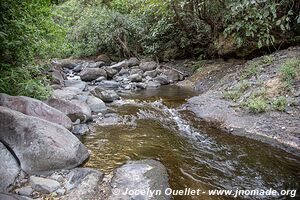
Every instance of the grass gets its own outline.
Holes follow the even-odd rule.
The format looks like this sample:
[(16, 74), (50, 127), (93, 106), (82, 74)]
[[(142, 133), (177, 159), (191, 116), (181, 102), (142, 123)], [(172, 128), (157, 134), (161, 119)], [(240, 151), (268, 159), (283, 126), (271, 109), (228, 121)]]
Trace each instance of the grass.
[(258, 61), (252, 61), (254, 62), (250, 62), (248, 67), (243, 71), (242, 76), (241, 74), (242, 79), (249, 78), (255, 76), (257, 78), (260, 73), (261, 73), (262, 69), (261, 63)]
[(292, 86), (293, 83), (295, 78), (300, 74), (300, 59), (298, 58), (292, 58), (294, 59), (290, 59), (286, 60), (286, 61), (281, 68), (281, 77), (284, 84), (284, 87), (289, 90), (291, 90)]
[(262, 98), (258, 97), (254, 98), (250, 98), (246, 103), (247, 104), (245, 104), (248, 110), (253, 113), (262, 113), (267, 111), (268, 106), (266, 100)]
[(286, 97), (282, 96), (279, 97), (273, 100), (272, 105), (272, 107), (276, 110), (280, 111), (284, 111), (288, 105), (288, 102)]
[(225, 99), (229, 99), (235, 101), (237, 101), (244, 93), (250, 86), (250, 83), (246, 81), (244, 81), (240, 83), (237, 88), (236, 88), (232, 90), (226, 91), (223, 95), (223, 96)]

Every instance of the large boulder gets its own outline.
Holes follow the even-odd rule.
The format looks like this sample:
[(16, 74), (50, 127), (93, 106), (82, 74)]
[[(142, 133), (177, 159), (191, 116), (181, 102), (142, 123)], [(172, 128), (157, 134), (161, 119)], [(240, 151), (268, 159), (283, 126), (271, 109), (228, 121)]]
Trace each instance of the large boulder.
[(101, 87), (98, 87), (94, 88), (91, 92), (93, 95), (99, 98), (103, 101), (107, 103), (113, 102), (113, 101), (118, 99), (120, 98), (118, 94), (115, 91), (111, 90), (106, 90)]
[(97, 56), (96, 61), (102, 61), (107, 64), (110, 64), (111, 61), (108, 55), (104, 54), (99, 54), (101, 55)]
[(109, 67), (105, 67), (104, 70), (106, 71), (108, 79), (109, 78), (113, 78), (119, 71), (119, 70)]
[(140, 63), (140, 62), (137, 58), (133, 57), (131, 58), (127, 61), (128, 67), (138, 66)]
[(98, 86), (99, 86), (105, 89), (118, 89), (119, 85), (119, 83), (113, 80), (104, 80), (100, 82), (99, 81)]
[(152, 61), (148, 62), (141, 62), (139, 66), (139, 68), (145, 72), (146, 71), (150, 71), (155, 69), (159, 66), (158, 65), (156, 62)]
[(75, 200), (90, 199), (94, 199), (95, 197), (99, 197), (101, 191), (100, 184), (103, 178), (104, 174), (96, 170), (88, 168), (77, 168), (72, 170), (71, 171), (67, 177), (66, 190), (67, 188), (67, 195), (63, 196), (61, 200)]
[[(169, 196), (165, 195), (165, 190), (169, 187), (168, 180), (168, 176), (166, 168), (159, 162), (154, 160), (142, 160), (138, 161), (130, 161), (115, 170), (113, 179), (111, 183), (112, 189), (112, 193), (108, 200), (127, 199), (132, 199), (155, 200), (167, 200), (172, 198)], [(140, 193), (140, 194), (135, 193), (131, 194), (126, 193), (126, 190), (130, 191), (154, 191), (158, 190), (161, 191), (161, 195), (155, 195), (151, 197), (150, 195)]]
[(92, 81), (96, 79), (101, 76), (106, 77), (107, 77), (106, 71), (104, 69), (100, 68), (87, 68), (83, 70), (82, 70), (80, 74), (80, 76), (81, 80), (86, 81)]
[(104, 102), (100, 99), (96, 97), (92, 96), (88, 96), (87, 100), (86, 101), (90, 108), (92, 112), (99, 113), (97, 112), (102, 112), (107, 110), (107, 108)]
[(35, 117), (29, 116), (5, 107), (0, 107), (0, 140), (2, 141), (14, 151), (15, 156), (19, 159), (21, 168), (24, 171), (29, 174), (45, 174), (60, 169), (69, 169), (81, 164), (89, 157), (89, 153), (86, 147), (73, 134), (63, 127), (45, 120)]
[(27, 97), (21, 96), (11, 96), (1, 93), (0, 94), (0, 106), (8, 107), (9, 108), (18, 111), (27, 115), (33, 116), (55, 123), (61, 125), (70, 130), (72, 127), (72, 123), (70, 119), (65, 114), (58, 110), (47, 105), (47, 104), (35, 99)]
[(67, 58), (69, 59), (62, 59), (57, 61), (53, 61), (53, 64), (58, 67), (72, 69), (81, 62), (83, 61), (71, 59)]
[(77, 100), (74, 99), (69, 101), (61, 99), (52, 98), (47, 101), (47, 104), (59, 110), (64, 113), (74, 122), (78, 119), (80, 119), (80, 122), (83, 123), (91, 119), (91, 110), (89, 106), (84, 102)]
[(30, 184), (32, 188), (36, 191), (46, 194), (48, 194), (53, 192), (60, 188), (60, 183), (55, 180), (39, 177), (35, 176), (31, 176), (30, 179)]
[(128, 66), (128, 64), (126, 60), (123, 61), (118, 63), (117, 63), (109, 67), (111, 68), (119, 71), (123, 68), (127, 68)]
[(137, 74), (133, 74), (128, 77), (128, 79), (132, 82), (142, 82), (142, 75), (138, 73)]
[(0, 192), (8, 192), (10, 186), (13, 185), (20, 172), (20, 168), (18, 163), (14, 157), (6, 147), (0, 142), (0, 161), (1, 159), (0, 168)]
[(3, 200), (33, 200), (30, 198), (14, 194), (8, 194), (0, 193), (0, 199)]
[(66, 87), (71, 87), (76, 88), (82, 91), (86, 89), (87, 85), (86, 82), (79, 80), (65, 80), (64, 83)]

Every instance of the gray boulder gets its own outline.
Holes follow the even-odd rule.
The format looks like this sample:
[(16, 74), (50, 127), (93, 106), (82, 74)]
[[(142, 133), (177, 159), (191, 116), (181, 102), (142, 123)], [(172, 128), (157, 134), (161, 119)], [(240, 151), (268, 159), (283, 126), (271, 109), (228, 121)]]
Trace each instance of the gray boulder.
[(105, 89), (118, 89), (119, 85), (119, 83), (113, 80), (104, 80), (100, 82), (99, 81), (98, 86), (100, 86)]
[(119, 71), (123, 68), (127, 68), (128, 66), (128, 64), (126, 60), (123, 61), (118, 63), (117, 63), (109, 67), (118, 71)]
[(155, 81), (162, 85), (166, 85), (170, 83), (168, 77), (165, 75), (161, 75), (157, 76), (154, 80)]
[(129, 75), (129, 70), (125, 68), (123, 68), (119, 71), (118, 75), (120, 76)]
[(142, 75), (145, 77), (149, 76), (149, 77), (153, 78), (157, 76), (158, 73), (157, 70), (150, 70), (152, 71), (147, 71)]
[(53, 64), (58, 67), (72, 69), (81, 62), (80, 60), (68, 59), (60, 59), (62, 60), (54, 61), (53, 60)]
[(180, 74), (177, 72), (173, 70), (164, 70), (163, 74), (167, 76), (169, 82), (175, 82), (180, 80)]
[(158, 65), (156, 62), (152, 61), (148, 62), (141, 62), (139, 66), (139, 68), (145, 72), (146, 71), (150, 71), (155, 69), (159, 66)]
[(128, 65), (128, 67), (138, 66), (140, 63), (140, 62), (137, 58), (133, 57), (131, 58), (127, 61)]
[(29, 196), (33, 193), (33, 191), (32, 187), (28, 186), (24, 187), (21, 188), (17, 189), (16, 188), (16, 193), (20, 195)]
[(128, 79), (132, 82), (141, 82), (142, 80), (142, 76), (139, 74), (133, 74), (129, 76)]
[(96, 97), (92, 96), (88, 96), (87, 101), (86, 101), (91, 110), (91, 111), (96, 113), (98, 112), (102, 112), (106, 110), (107, 110), (107, 108), (104, 102), (100, 99)]
[(62, 126), (34, 117), (25, 115), (19, 112), (4, 107), (0, 107), (0, 140), (5, 142), (14, 152), (17, 158), (19, 159), (22, 170), (29, 174), (45, 174), (60, 169), (69, 169), (77, 166), (81, 164), (89, 157), (89, 153), (86, 147), (70, 132)]
[(79, 90), (69, 89), (72, 87), (68, 87), (68, 88), (57, 89), (53, 91), (52, 97), (55, 98), (59, 99), (70, 100), (76, 98), (77, 95), (80, 94), (81, 91)]
[(64, 81), (64, 78), (61, 72), (62, 71), (60, 71), (56, 69), (55, 69), (50, 73), (52, 77), (51, 84), (55, 84), (62, 85)]
[(97, 61), (99, 62), (91, 63), (87, 66), (90, 68), (99, 68), (103, 66), (105, 66), (105, 62), (101, 61)]
[(76, 135), (84, 135), (89, 133), (90, 132), (89, 128), (87, 124), (76, 124), (78, 125), (74, 125), (72, 130), (72, 134), (73, 133)]
[[(112, 193), (108, 199), (110, 200), (125, 199), (132, 199), (155, 200), (166, 200), (172, 197), (165, 195), (164, 191), (169, 187), (168, 180), (168, 176), (166, 168), (159, 162), (154, 160), (141, 160), (139, 161), (129, 161), (124, 165), (118, 168), (114, 172), (114, 176), (111, 183), (112, 189)], [(125, 194), (126, 189), (135, 191), (139, 190), (140, 191), (145, 191), (149, 190), (153, 191), (158, 190), (162, 191), (160, 195), (155, 196), (151, 197), (146, 194)]]
[(15, 159), (14, 157), (4, 145), (0, 142), (0, 161), (1, 159), (0, 168), (0, 192), (8, 192), (9, 190), (9, 186), (13, 185), (20, 172), (20, 168), (18, 163)]
[(48, 194), (53, 192), (60, 188), (60, 183), (54, 180), (50, 179), (43, 178), (35, 176), (31, 176), (30, 179), (30, 184), (32, 188), (36, 191), (40, 192), (44, 194)]
[(106, 77), (107, 77), (106, 71), (104, 69), (100, 68), (87, 68), (83, 70), (82, 70), (80, 74), (79, 73), (81, 80), (86, 81), (92, 81), (96, 79), (101, 76)]
[(58, 110), (54, 108), (49, 106), (45, 103), (41, 101), (32, 98), (21, 96), (11, 96), (1, 93), (0, 94), (0, 106), (3, 106), (20, 112), (24, 114), (37, 117), (57, 124), (61, 125), (70, 130), (72, 127), (72, 123), (71, 121), (65, 114)]
[(102, 180), (104, 175), (103, 173), (93, 169), (87, 168), (78, 168), (71, 170), (72, 171), (68, 174), (66, 186), (67, 194), (67, 195), (62, 197), (62, 200), (75, 200), (90, 199), (94, 199), (95, 197), (99, 197), (100, 193), (100, 184)]
[(69, 101), (60, 99), (52, 98), (47, 101), (47, 104), (54, 108), (55, 108), (66, 114), (73, 122), (80, 118), (80, 123), (84, 123), (90, 119), (91, 119), (91, 110), (89, 106), (84, 102), (77, 100), (71, 100)]
[(66, 87), (71, 87), (76, 88), (82, 91), (86, 89), (87, 85), (86, 82), (79, 80), (65, 80), (64, 83)]
[(104, 68), (107, 74), (108, 79), (109, 78), (113, 78), (118, 72), (118, 70), (110, 67), (105, 67), (107, 68)]
[(120, 98), (118, 94), (115, 91), (111, 90), (106, 90), (101, 87), (98, 87), (94, 88), (91, 92), (93, 95), (99, 98), (103, 101), (107, 103), (113, 102), (114, 100), (118, 100)]
[(8, 194), (0, 193), (0, 199), (3, 200), (33, 200), (33, 199), (26, 197), (21, 196), (14, 194)]

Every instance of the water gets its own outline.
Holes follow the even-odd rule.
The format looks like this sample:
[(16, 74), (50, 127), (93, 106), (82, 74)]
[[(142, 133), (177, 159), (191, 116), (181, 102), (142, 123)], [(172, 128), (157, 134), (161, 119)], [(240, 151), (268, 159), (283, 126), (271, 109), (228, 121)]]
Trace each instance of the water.
[[(220, 132), (208, 127), (197, 119), (193, 114), (187, 111), (182, 106), (186, 99), (192, 96), (193, 92), (169, 86), (158, 89), (145, 91), (132, 95), (127, 95), (125, 99), (112, 106), (122, 117), (125, 124), (117, 126), (100, 127), (95, 134), (86, 136), (82, 139), (84, 143), (92, 152), (91, 160), (85, 165), (96, 168), (108, 173), (128, 160), (134, 160), (150, 158), (159, 160), (167, 167), (170, 178), (170, 184), (173, 189), (184, 189), (185, 187), (204, 190), (213, 189), (262, 189), (267, 190), (271, 188), (278, 190), (285, 189), (299, 189), (300, 181), (300, 162), (299, 158), (271, 146), (252, 140)], [(232, 199), (225, 196), (209, 196), (204, 194), (200, 196), (177, 196), (173, 199), (183, 200), (196, 199)], [(286, 199), (286, 197), (274, 197), (271, 199)], [(255, 197), (243, 196), (250, 199)]]

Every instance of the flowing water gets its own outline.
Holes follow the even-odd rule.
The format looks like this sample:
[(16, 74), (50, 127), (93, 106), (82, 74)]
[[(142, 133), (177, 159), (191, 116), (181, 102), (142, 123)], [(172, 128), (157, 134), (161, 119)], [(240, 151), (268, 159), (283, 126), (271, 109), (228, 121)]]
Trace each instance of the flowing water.
[[(171, 188), (176, 189), (192, 188), (204, 191), (211, 189), (256, 189), (267, 190), (271, 188), (278, 190), (285, 189), (300, 189), (300, 162), (299, 158), (266, 144), (253, 140), (228, 134), (209, 128), (183, 107), (185, 101), (195, 93), (173, 86), (150, 90), (146, 90), (126, 96), (120, 101), (111, 106), (122, 118), (123, 124), (103, 127), (99, 127), (96, 133), (86, 136), (82, 139), (84, 143), (92, 152), (91, 158), (86, 165), (108, 173), (129, 160), (135, 160), (151, 158), (159, 160), (167, 167), (169, 175)], [(182, 200), (197, 199), (232, 199), (227, 196), (210, 196), (204, 194), (200, 196), (174, 196), (174, 199)], [(287, 197), (277, 196), (270, 199), (287, 199)], [(256, 198), (252, 196), (244, 196), (238, 198)]]

